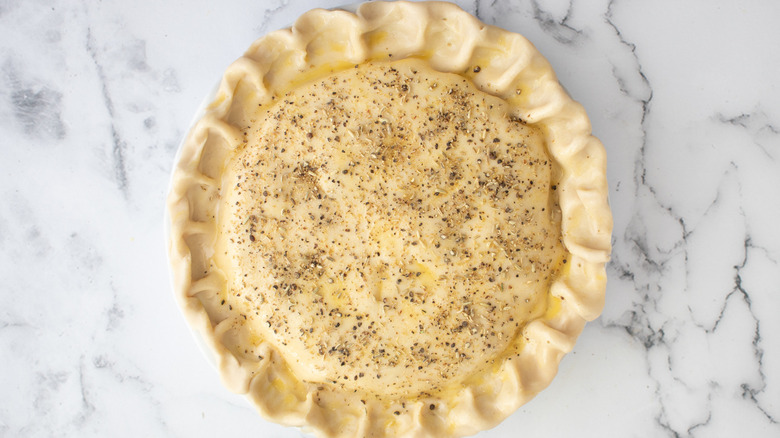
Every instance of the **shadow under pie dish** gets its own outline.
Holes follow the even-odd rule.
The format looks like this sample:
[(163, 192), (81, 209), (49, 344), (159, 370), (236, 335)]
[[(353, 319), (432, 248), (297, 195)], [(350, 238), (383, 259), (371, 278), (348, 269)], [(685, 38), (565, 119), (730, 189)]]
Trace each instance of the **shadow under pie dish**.
[(215, 97), (183, 143), (172, 178), (168, 202), (170, 222), (169, 253), (176, 297), (189, 323), (214, 353), (223, 382), (232, 392), (245, 393), (265, 418), (325, 436), (464, 436), (495, 426), (550, 383), (564, 354), (570, 351), (585, 322), (598, 316), (603, 306), (611, 231), (603, 145), (592, 135), (586, 112), (563, 91), (546, 59), (522, 36), (482, 23), (453, 4), (437, 2), (376, 2), (362, 4), (355, 12), (313, 9), (300, 17), (293, 27), (263, 36), (226, 71)]

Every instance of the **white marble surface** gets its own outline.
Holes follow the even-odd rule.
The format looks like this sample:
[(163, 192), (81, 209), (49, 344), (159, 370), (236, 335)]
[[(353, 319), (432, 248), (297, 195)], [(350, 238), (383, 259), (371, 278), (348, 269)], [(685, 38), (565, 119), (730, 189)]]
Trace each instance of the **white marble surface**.
[[(457, 2), (486, 21), (524, 34), (550, 59), (566, 89), (589, 110), (595, 132), (607, 146), (615, 226), (607, 303), (602, 317), (589, 325), (549, 388), (495, 429), (478, 436), (695, 437), (780, 436), (780, 239), (776, 224), (780, 215), (780, 49), (780, 2), (583, 0), (462, 1)], [(162, 223), (165, 192), (175, 150), (199, 103), (226, 66), (259, 35), (289, 23), (307, 8), (337, 6), (340, 1), (61, 1), (0, 0), (0, 300), (0, 436), (211, 436), (237, 434), (295, 438), (300, 432), (263, 422), (243, 398), (225, 391), (193, 341), (169, 291)]]

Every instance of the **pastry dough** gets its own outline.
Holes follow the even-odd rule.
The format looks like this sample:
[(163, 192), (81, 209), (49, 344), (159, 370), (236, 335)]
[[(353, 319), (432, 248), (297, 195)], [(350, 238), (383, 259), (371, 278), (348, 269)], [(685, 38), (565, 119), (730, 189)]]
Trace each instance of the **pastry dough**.
[(176, 293), (188, 321), (216, 354), (222, 379), (231, 390), (247, 394), (264, 416), (284, 424), (302, 426), (322, 436), (462, 436), (492, 427), (549, 384), (563, 355), (571, 349), (585, 322), (598, 316), (603, 305), (611, 229), (603, 146), (592, 136), (585, 111), (565, 94), (548, 64), (524, 37), (484, 24), (450, 3), (363, 3), (357, 12), (314, 10), (303, 15), (293, 27), (263, 36), (226, 72), (215, 99), (184, 142), (174, 174), (168, 203), (171, 225), (169, 248)]

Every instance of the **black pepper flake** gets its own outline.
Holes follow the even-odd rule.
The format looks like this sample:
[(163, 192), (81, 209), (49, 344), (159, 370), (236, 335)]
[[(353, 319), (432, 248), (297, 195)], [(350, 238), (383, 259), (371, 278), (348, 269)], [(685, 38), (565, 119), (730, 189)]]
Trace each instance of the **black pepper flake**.
[(473, 68), (473, 72), (475, 73), (479, 73), (481, 71), (481, 67), (480, 66), (476, 66)]
[(435, 409), (435, 405), (434, 404), (430, 404), (429, 408), (430, 410), (434, 410)]

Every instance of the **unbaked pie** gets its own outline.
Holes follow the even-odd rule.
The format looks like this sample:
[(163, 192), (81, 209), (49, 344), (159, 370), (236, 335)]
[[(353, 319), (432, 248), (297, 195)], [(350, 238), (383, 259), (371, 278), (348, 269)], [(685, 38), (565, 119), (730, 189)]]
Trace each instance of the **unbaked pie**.
[(592, 136), (585, 111), (565, 94), (548, 63), (524, 37), (484, 24), (450, 3), (375, 2), (361, 5), (356, 14), (339, 10), (312, 10), (291, 27), (262, 37), (226, 71), (216, 96), (182, 145), (169, 196), (170, 252), (176, 295), (191, 325), (215, 353), (224, 383), (233, 391), (246, 393), (266, 418), (304, 428), (322, 436), (463, 436), (492, 427), (549, 384), (563, 355), (571, 349), (585, 322), (598, 316), (603, 304), (611, 229), (603, 146)]

